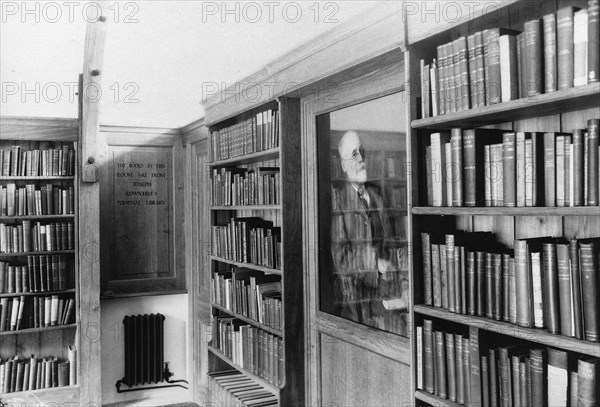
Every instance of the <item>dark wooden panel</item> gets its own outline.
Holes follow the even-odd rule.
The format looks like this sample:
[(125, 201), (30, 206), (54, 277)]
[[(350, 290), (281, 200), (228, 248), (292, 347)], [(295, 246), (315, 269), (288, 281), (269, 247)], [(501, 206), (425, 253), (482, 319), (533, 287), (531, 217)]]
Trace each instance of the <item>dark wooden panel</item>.
[(321, 359), (321, 389), (322, 399), (319, 405), (368, 407), (403, 406), (411, 400), (410, 379), (410, 366), (367, 350), (334, 337), (321, 333), (320, 337)]

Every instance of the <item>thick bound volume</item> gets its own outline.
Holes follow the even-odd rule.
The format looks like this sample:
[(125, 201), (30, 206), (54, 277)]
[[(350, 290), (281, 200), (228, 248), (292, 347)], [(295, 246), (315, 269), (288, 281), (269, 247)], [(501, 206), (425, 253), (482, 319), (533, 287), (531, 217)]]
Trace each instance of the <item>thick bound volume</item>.
[(504, 206), (509, 207), (515, 207), (516, 205), (516, 147), (516, 134), (513, 132), (508, 132), (503, 134), (503, 178)]
[(545, 75), (544, 82), (544, 88), (546, 94), (557, 90), (557, 65), (556, 42), (556, 17), (555, 13), (551, 13), (543, 16), (544, 43), (544, 71)]
[(470, 381), (471, 385), (470, 390), (470, 407), (480, 407), (482, 402), (482, 390), (481, 383), (483, 378), (485, 383), (488, 381), (484, 379), (481, 368), (479, 342), (479, 330), (475, 327), (469, 327), (469, 339), (470, 353), (469, 355), (471, 363), (470, 374)]
[(423, 280), (424, 278), (424, 303), (427, 305), (432, 305), (432, 269), (431, 248), (430, 235), (427, 233), (421, 233), (422, 241), (422, 265), (424, 273)]
[(557, 47), (558, 87), (559, 90), (573, 87), (574, 83), (574, 30), (573, 26), (574, 14), (574, 8), (571, 6), (561, 8), (557, 12)]
[(543, 84), (544, 77), (543, 72), (542, 32), (541, 22), (538, 18), (534, 20), (526, 21), (524, 25), (524, 46), (522, 55), (523, 59), (522, 63), (524, 72), (523, 79), (525, 82), (524, 88), (525, 96), (534, 96), (542, 93), (544, 89)]
[[(565, 336), (573, 337), (574, 335), (572, 314), (573, 315), (573, 285), (570, 266), (570, 247), (568, 243), (564, 242), (558, 242), (556, 245), (557, 269), (558, 285), (558, 293), (560, 308), (560, 333)], [(548, 305), (552, 308), (552, 303)]]
[(568, 391), (568, 354), (566, 351), (550, 348), (548, 350), (548, 379), (547, 383), (548, 389), (548, 401), (552, 401), (553, 405), (567, 405)]
[(530, 349), (530, 379), (531, 397), (536, 403), (534, 407), (540, 406), (541, 407), (547, 405), (547, 389), (546, 385), (547, 381), (547, 357), (545, 348)]
[(598, 276), (598, 249), (600, 242), (598, 239), (583, 239), (579, 241), (579, 264), (581, 275), (581, 284), (583, 304), (585, 339), (592, 342), (599, 342), (599, 322), (598, 317), (599, 313)]
[(599, 176), (599, 154), (598, 150), (599, 146), (598, 135), (600, 123), (600, 119), (589, 119), (587, 125), (588, 130), (587, 137), (588, 164), (587, 189), (587, 206), (595, 206), (599, 205), (599, 192), (598, 188)]
[(425, 319), (423, 322), (423, 336), (424, 360), (425, 382), (425, 388), (428, 393), (434, 394), (435, 390), (434, 381), (434, 374), (435, 374), (433, 366), (434, 363), (433, 344), (434, 339), (433, 338), (432, 321)]
[(500, 36), (508, 34), (516, 35), (518, 32), (504, 28), (491, 28), (483, 31), (484, 51), (485, 76), (486, 86), (486, 104), (488, 105), (502, 102), (502, 98), (500, 49)]
[(600, 369), (600, 360), (590, 357), (579, 359), (578, 364), (578, 393), (577, 398), (578, 402), (577, 407), (596, 407), (600, 401), (600, 383), (599, 379)]
[(502, 136), (505, 131), (492, 129), (479, 129), (467, 129), (463, 130), (463, 169), (464, 203), (466, 207), (485, 206), (485, 189), (486, 181), (484, 171), (481, 170), (484, 165), (484, 155), (485, 145), (496, 144), (502, 142)]
[(560, 333), (559, 310), (558, 272), (556, 247), (555, 242), (543, 243), (543, 288), (544, 292), (543, 299), (545, 314), (545, 321), (547, 326), (548, 332), (556, 334)]

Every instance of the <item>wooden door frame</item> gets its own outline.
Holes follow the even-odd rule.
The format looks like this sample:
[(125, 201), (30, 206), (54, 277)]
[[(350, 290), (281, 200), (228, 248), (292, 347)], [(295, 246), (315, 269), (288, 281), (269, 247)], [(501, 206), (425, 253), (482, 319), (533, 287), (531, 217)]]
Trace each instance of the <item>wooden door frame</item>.
[[(320, 311), (318, 272), (319, 265), (318, 252), (318, 212), (317, 135), (316, 116), (353, 105), (404, 91), (404, 63), (402, 52), (399, 48), (340, 75), (320, 82), (311, 87), (314, 91), (302, 93), (301, 108), (302, 128), (303, 190), (304, 201), (303, 214), (303, 237), (304, 275), (305, 339), (306, 388), (306, 405), (322, 405), (322, 395), (320, 384), (321, 371), (319, 361), (321, 354), (318, 337), (323, 334), (336, 338), (408, 365), (411, 364), (410, 339), (363, 325)], [(400, 106), (398, 114), (405, 115)], [(405, 131), (404, 127), (398, 131)]]

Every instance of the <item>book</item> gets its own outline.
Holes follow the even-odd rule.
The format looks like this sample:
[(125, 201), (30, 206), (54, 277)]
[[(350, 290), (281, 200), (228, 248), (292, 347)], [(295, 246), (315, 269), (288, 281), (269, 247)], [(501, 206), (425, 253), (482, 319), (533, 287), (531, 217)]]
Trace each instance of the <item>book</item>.
[(455, 345), (454, 334), (449, 332), (445, 332), (445, 347), (446, 345), (445, 354), (446, 372), (448, 399), (452, 401), (457, 401), (457, 377), (456, 372), (457, 366), (455, 356)]
[[(568, 242), (557, 242), (556, 246), (558, 298), (554, 298), (560, 311), (560, 331), (561, 335), (574, 337), (573, 320), (573, 287), (570, 263), (570, 247)], [(552, 298), (549, 296), (549, 308), (552, 309)]]
[(588, 20), (588, 35), (587, 37), (588, 47), (587, 64), (588, 62), (587, 75), (587, 83), (599, 82), (600, 78), (600, 0), (588, 0), (587, 4)]
[(598, 290), (597, 264), (598, 260), (598, 240), (590, 239), (582, 239), (578, 241), (579, 247), (579, 268), (581, 276), (582, 303), (583, 307), (584, 334), (586, 341), (599, 342), (598, 299), (599, 301)]
[(432, 262), (431, 257), (432, 253), (431, 248), (430, 235), (427, 233), (421, 233), (422, 243), (422, 265), (424, 274), (423, 278), (424, 290), (424, 301), (425, 305), (433, 305), (432, 284)]
[(523, 52), (522, 57), (524, 61), (524, 74), (523, 79), (525, 83), (524, 87), (525, 97), (531, 97), (543, 93), (543, 77), (544, 79), (543, 68), (544, 56), (543, 52), (542, 25), (540, 19), (527, 20), (524, 24), (524, 31)]
[(509, 34), (516, 35), (518, 32), (504, 28), (499, 28), (498, 27), (483, 30), (484, 51), (485, 81), (486, 87), (486, 105), (488, 105), (502, 102), (501, 83), (501, 72), (500, 49), (500, 45), (499, 40), (500, 36)]
[(518, 88), (519, 84), (518, 79), (518, 74), (517, 51), (516, 35), (512, 34), (506, 34), (499, 37), (500, 67), (501, 89), (501, 96), (502, 102), (518, 99)]
[(437, 395), (442, 398), (447, 398), (448, 396), (447, 368), (446, 365), (446, 356), (445, 339), (444, 332), (439, 331), (435, 331), (434, 336), (436, 353), (435, 357), (436, 363), (436, 372), (438, 388), (438, 392)]
[(568, 352), (561, 350), (552, 348), (548, 348), (547, 381), (547, 387), (548, 391), (547, 396), (547, 401), (552, 401), (553, 405), (567, 405), (568, 389)]
[(588, 69), (588, 61), (587, 63), (588, 49), (587, 41), (588, 33), (588, 9), (581, 9), (574, 12), (573, 19), (573, 41), (574, 39), (573, 52), (574, 68), (573, 73), (574, 74), (573, 83), (574, 87), (587, 85)]
[(587, 163), (588, 161), (587, 170), (587, 205), (592, 206), (598, 206), (600, 201), (599, 196), (599, 184), (598, 186), (599, 178), (599, 148), (598, 135), (600, 123), (600, 119), (589, 119), (587, 122), (587, 146), (588, 156)]
[(508, 132), (503, 135), (502, 163), (503, 175), (503, 202), (505, 207), (515, 207), (517, 203), (516, 194), (516, 133), (512, 132)]
[(470, 381), (471, 385), (469, 398), (471, 407), (478, 407), (482, 405), (482, 401), (484, 398), (482, 394), (482, 382), (487, 384), (487, 375), (484, 375), (483, 368), (482, 358), (480, 358), (479, 335), (479, 330), (475, 327), (469, 327), (469, 343), (470, 349), (469, 358), (471, 363), (470, 370)]
[(578, 402), (577, 407), (590, 407), (597, 406), (600, 401), (600, 384), (598, 379), (600, 372), (600, 359), (589, 357), (585, 357), (578, 360), (578, 368), (577, 373), (578, 381), (577, 386), (578, 390), (577, 397)]
[(424, 363), (425, 389), (428, 393), (435, 394), (434, 379), (434, 375), (438, 373), (434, 371), (433, 365), (435, 356), (433, 352), (433, 336), (432, 321), (425, 319), (423, 322), (423, 345)]
[(557, 76), (556, 31), (556, 17), (555, 13), (550, 13), (543, 16), (543, 30), (544, 36), (543, 40), (544, 46), (544, 93), (552, 92), (557, 90)]
[(557, 85), (559, 90), (573, 87), (574, 75), (574, 31), (573, 24), (575, 8), (572, 6), (566, 6), (557, 10), (556, 16), (557, 24)]
[(560, 333), (559, 291), (556, 242), (543, 243), (543, 272), (544, 298), (545, 322), (548, 332), (555, 334)]
[(431, 139), (431, 146), (432, 182), (433, 206), (445, 206), (447, 202), (447, 193), (448, 195), (446, 180), (447, 182), (447, 167), (445, 149), (445, 145), (450, 142), (450, 135), (447, 133), (432, 133), (430, 137)]
[(452, 206), (459, 207), (463, 206), (463, 158), (463, 149), (462, 132), (460, 128), (453, 128), (451, 131), (451, 138), (450, 140), (452, 156), (451, 167), (451, 171), (450, 175), (452, 180)]
[(536, 405), (543, 406), (547, 405), (547, 379), (548, 375), (547, 368), (547, 353), (545, 348), (532, 348), (530, 351), (530, 376), (531, 398), (536, 401)]

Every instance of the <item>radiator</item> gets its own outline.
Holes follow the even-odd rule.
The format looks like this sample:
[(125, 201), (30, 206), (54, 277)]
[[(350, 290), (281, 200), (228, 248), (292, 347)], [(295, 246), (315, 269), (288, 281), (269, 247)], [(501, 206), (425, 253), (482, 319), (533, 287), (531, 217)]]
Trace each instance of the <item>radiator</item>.
[(164, 342), (163, 337), (165, 317), (161, 314), (139, 315), (125, 316), (123, 321), (125, 328), (124, 341), (125, 339), (125, 375), (122, 382), (128, 386), (133, 386), (148, 383), (158, 383), (163, 381), (164, 359)]

